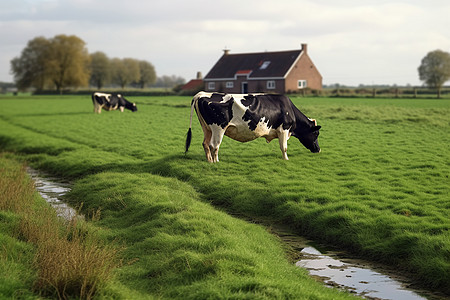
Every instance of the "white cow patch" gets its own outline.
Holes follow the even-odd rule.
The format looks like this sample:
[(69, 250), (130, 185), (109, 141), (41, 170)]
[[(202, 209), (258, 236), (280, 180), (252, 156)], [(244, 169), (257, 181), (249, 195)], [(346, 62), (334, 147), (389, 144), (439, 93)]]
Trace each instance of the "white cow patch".
[(101, 97), (105, 97), (108, 102), (110, 102), (110, 100), (111, 94), (101, 93), (97, 92), (96, 94), (95, 92), (95, 95)]
[(219, 103), (225, 103), (229, 101), (230, 101), (233, 96), (234, 95), (229, 94), (226, 94), (222, 99), (224, 99)]

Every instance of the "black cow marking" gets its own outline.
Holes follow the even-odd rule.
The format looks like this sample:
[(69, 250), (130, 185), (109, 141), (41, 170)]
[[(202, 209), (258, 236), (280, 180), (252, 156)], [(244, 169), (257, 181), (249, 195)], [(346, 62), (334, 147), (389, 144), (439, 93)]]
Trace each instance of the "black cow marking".
[[(249, 121), (249, 127), (251, 130), (255, 130), (257, 125), (260, 121), (261, 116), (264, 116), (268, 122), (267, 126), (270, 127), (277, 128), (282, 124), (284, 130), (289, 129), (289, 126), (295, 121), (294, 117), (294, 113), (290, 106), (285, 106), (283, 101), (280, 102), (280, 97), (284, 97), (288, 99), (287, 97), (279, 95), (261, 95), (248, 95), (240, 102), (249, 109), (244, 114), (243, 120)], [(285, 113), (280, 114), (280, 110)]]
[(221, 127), (225, 128), (230, 120), (231, 120), (233, 116), (231, 102), (227, 102), (223, 103), (219, 101), (216, 97), (209, 99), (205, 98), (199, 99), (198, 104), (198, 109), (200, 113), (204, 118), (205, 122), (209, 125), (216, 124)]

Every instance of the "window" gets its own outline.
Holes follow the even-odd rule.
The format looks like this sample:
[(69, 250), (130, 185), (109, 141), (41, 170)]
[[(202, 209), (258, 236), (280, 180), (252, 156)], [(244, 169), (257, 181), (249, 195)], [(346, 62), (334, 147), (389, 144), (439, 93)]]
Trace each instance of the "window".
[(208, 90), (214, 90), (215, 88), (215, 82), (209, 82), (208, 85)]
[(234, 82), (230, 81), (226, 82), (226, 88), (234, 88)]
[(275, 89), (276, 86), (275, 81), (271, 80), (273, 81), (267, 81), (267, 89)]
[(262, 70), (266, 69), (270, 64), (272, 62), (268, 61), (264, 61), (260, 67), (259, 69)]
[(306, 88), (307, 86), (307, 81), (305, 80), (298, 80), (298, 88), (301, 89)]

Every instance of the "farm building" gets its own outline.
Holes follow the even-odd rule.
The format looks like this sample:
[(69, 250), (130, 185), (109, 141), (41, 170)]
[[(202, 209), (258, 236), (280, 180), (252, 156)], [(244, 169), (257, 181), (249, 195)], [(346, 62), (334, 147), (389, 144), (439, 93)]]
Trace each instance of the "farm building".
[(225, 50), (222, 56), (204, 78), (205, 88), (206, 91), (215, 91), (231, 93), (246, 93), (259, 92), (280, 93), (280, 94), (296, 92), (306, 88), (317, 90), (322, 89), (322, 77), (321, 75), (308, 55), (307, 44), (302, 44), (302, 48), (298, 50), (270, 52), (231, 54), (229, 50)]
[(201, 72), (197, 72), (197, 74), (196, 79), (193, 79), (188, 82), (181, 87), (181, 91), (188, 92), (193, 92), (194, 94), (199, 91), (203, 89), (204, 82), (203, 81)]

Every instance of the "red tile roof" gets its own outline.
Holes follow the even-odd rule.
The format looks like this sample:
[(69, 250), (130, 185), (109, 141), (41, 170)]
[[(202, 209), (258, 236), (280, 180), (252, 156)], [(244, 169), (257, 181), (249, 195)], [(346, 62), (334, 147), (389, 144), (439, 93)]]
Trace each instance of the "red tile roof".
[(251, 70), (239, 70), (235, 73), (238, 75), (247, 75), (251, 73), (253, 71)]
[(193, 90), (203, 86), (203, 80), (201, 79), (195, 79), (191, 80), (184, 85), (183, 85), (181, 89), (184, 90)]

